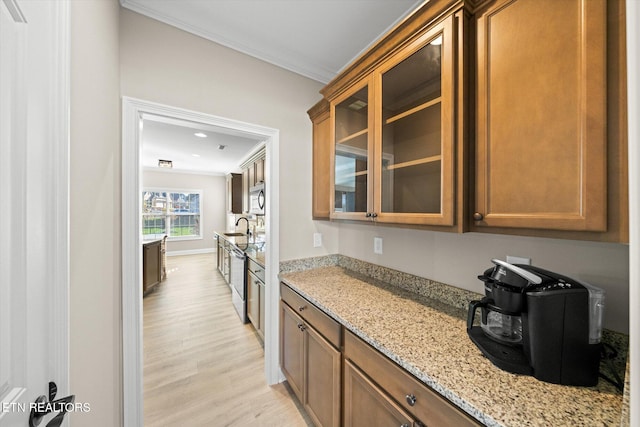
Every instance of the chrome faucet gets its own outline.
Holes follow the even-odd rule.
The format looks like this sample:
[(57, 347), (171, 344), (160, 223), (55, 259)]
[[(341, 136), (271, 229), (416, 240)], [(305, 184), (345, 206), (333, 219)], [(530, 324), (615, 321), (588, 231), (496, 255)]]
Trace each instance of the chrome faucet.
[(249, 220), (245, 217), (241, 217), (236, 221), (235, 225), (238, 226), (240, 221), (240, 220), (244, 219), (247, 223), (246, 235), (249, 236), (250, 234), (249, 224)]

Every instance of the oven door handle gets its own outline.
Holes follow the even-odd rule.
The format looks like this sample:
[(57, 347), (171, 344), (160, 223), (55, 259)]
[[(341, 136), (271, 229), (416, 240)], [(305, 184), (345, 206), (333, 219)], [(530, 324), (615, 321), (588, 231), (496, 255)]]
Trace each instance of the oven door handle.
[(235, 257), (240, 259), (245, 260), (246, 256), (247, 255), (243, 252), (239, 250), (235, 249), (233, 249), (233, 252)]

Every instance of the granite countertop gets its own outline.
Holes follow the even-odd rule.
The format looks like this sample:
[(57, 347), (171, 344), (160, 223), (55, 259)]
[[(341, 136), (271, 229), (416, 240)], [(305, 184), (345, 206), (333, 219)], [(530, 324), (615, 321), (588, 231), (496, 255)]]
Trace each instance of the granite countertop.
[(330, 265), (298, 271), (280, 273), (281, 280), (305, 297), (343, 325), (479, 421), (489, 426), (611, 426), (620, 424), (622, 405), (622, 394), (602, 379), (596, 387), (574, 387), (546, 383), (531, 377), (512, 374), (495, 367), (472, 343), (466, 334), (466, 310), (461, 306), (455, 307), (439, 300), (414, 293), (336, 265)]
[(157, 239), (143, 240), (142, 239), (142, 244), (143, 246), (151, 244), (156, 244), (154, 243), (162, 242), (163, 238), (155, 238)]
[(237, 236), (228, 236), (221, 232), (215, 232), (215, 234), (221, 238), (227, 241), (234, 246), (245, 253), (250, 258), (257, 262), (263, 267), (265, 267), (265, 255), (266, 243), (262, 235), (258, 239), (249, 238), (245, 235)]

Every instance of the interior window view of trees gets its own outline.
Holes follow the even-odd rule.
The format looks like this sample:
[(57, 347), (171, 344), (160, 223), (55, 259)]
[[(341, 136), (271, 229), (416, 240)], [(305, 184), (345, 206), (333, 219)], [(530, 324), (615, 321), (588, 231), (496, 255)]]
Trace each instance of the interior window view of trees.
[(200, 215), (201, 191), (175, 191), (152, 189), (142, 191), (142, 224), (143, 236), (146, 239), (167, 237), (174, 240), (203, 237), (200, 225)]

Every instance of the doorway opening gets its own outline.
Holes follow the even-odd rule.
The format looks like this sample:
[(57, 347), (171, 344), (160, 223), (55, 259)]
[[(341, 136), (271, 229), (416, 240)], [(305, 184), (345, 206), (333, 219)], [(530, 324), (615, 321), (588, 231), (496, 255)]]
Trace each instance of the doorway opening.
[(122, 279), (123, 395), (124, 427), (143, 425), (142, 302), (142, 258), (141, 254), (142, 232), (142, 165), (141, 158), (143, 123), (145, 116), (161, 117), (211, 126), (231, 133), (259, 138), (265, 141), (266, 158), (265, 173), (266, 190), (268, 195), (265, 208), (265, 233), (268, 246), (265, 259), (266, 268), (264, 364), (267, 384), (275, 384), (283, 380), (278, 365), (278, 318), (277, 314), (279, 254), (279, 194), (278, 190), (279, 172), (279, 131), (276, 129), (132, 98), (123, 97), (122, 144)]

